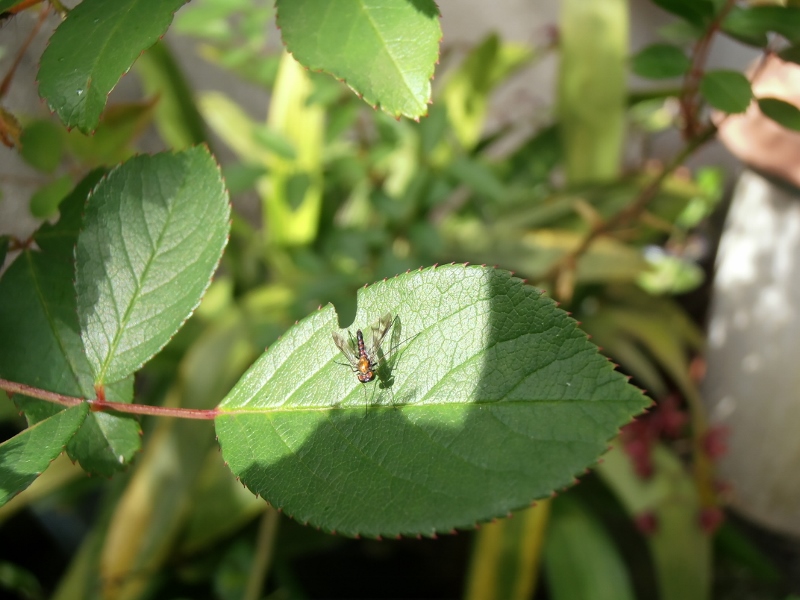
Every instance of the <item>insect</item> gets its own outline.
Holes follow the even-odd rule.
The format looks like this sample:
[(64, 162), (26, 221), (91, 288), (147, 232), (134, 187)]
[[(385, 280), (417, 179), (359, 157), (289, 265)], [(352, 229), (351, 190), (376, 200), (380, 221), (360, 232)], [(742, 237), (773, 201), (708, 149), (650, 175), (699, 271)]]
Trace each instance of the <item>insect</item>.
[[(355, 339), (349, 331), (346, 337), (337, 331), (333, 332), (332, 336), (335, 344), (346, 358), (349, 366), (355, 374), (359, 382), (366, 384), (378, 377), (383, 381), (388, 378), (386, 373), (378, 373), (381, 369), (380, 365), (386, 364), (387, 357), (396, 348), (390, 348), (388, 353), (382, 353), (381, 345), (390, 329), (397, 324), (395, 328), (395, 334), (399, 327), (398, 317), (392, 318), (391, 314), (386, 313), (374, 324), (370, 328), (370, 339), (365, 343), (363, 332), (358, 328)], [(393, 333), (392, 338), (396, 337)]]

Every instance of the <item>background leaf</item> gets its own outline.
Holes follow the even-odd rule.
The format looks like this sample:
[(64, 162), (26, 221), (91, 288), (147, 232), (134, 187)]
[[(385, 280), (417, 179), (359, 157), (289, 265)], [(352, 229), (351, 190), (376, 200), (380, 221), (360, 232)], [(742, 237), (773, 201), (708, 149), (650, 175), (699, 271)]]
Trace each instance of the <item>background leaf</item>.
[(631, 66), (634, 73), (643, 77), (654, 79), (671, 78), (681, 76), (689, 69), (691, 62), (682, 49), (676, 46), (668, 44), (654, 44), (645, 48), (632, 57)]
[(51, 37), (48, 45), (42, 56), (38, 78), (40, 95), (68, 127), (77, 127), (86, 134), (96, 127), (110, 92), (140, 54), (160, 38), (171, 23), (174, 12), (184, 4), (185, 0), (120, 0), (110, 3), (100, 0), (84, 0), (68, 12), (66, 18)]
[(708, 23), (714, 14), (714, 5), (712, 1), (706, 0), (654, 0), (654, 3), (665, 10), (686, 20), (695, 25), (702, 26)]
[(760, 47), (766, 45), (768, 41), (767, 33), (776, 33), (783, 36), (793, 43), (800, 42), (800, 7), (770, 6), (733, 7), (724, 20), (722, 26), (723, 31), (743, 42)]
[(64, 175), (39, 188), (31, 197), (30, 204), (30, 210), (32, 215), (39, 219), (45, 219), (53, 217), (58, 211), (58, 206), (70, 192), (73, 186), (71, 175)]
[(193, 97), (193, 91), (170, 50), (163, 41), (159, 41), (140, 57), (136, 64), (136, 71), (140, 78), (147, 94), (158, 97), (155, 112), (155, 121), (161, 136), (168, 146), (176, 150), (207, 142), (207, 136), (204, 123)]
[(76, 432), (88, 413), (88, 403), (80, 403), (53, 416), (27, 429), (0, 445), (0, 507), (15, 495), (29, 486), (63, 450), (66, 443)]
[(548, 589), (553, 600), (567, 600), (575, 598), (590, 600), (633, 600), (634, 595), (629, 575), (624, 561), (610, 536), (601, 523), (584, 508), (581, 503), (567, 495), (557, 497), (553, 504), (552, 516), (548, 528), (544, 555)]
[(446, 266), (407, 274), (360, 291), (355, 326), (366, 330), (382, 314), (398, 315), (396, 340), (411, 338), (379, 366), (379, 378), (365, 386), (359, 383), (330, 338), (336, 327), (336, 314), (330, 305), (300, 322), (255, 363), (220, 405), (216, 425), (224, 456), (234, 473), (253, 491), (298, 520), (347, 535), (386, 536), (432, 534), (504, 515), (570, 484), (576, 474), (595, 462), (619, 427), (649, 401), (610, 366), (569, 317), (540, 292), (501, 271), (483, 267)]
[(617, 442), (615, 448), (605, 456), (597, 471), (615, 493), (633, 518), (649, 516), (654, 520), (655, 530), (647, 535), (646, 539), (652, 554), (661, 598), (665, 600), (698, 599), (708, 598), (711, 579), (711, 558), (710, 537), (701, 530), (699, 519), (700, 505), (697, 490), (679, 459), (660, 443), (652, 449), (653, 475), (646, 479), (637, 474), (631, 461)]
[(0, 11), (5, 11), (13, 7), (18, 4), (19, 4), (24, 0), (0, 0)]
[(62, 158), (64, 143), (64, 137), (63, 130), (55, 123), (50, 120), (36, 120), (25, 126), (20, 139), (21, 146), (20, 155), (28, 164), (41, 171), (48, 173), (54, 172)]
[(628, 3), (620, 0), (607, 0), (603, 2), (585, 2), (581, 0), (564, 0), (561, 5), (561, 23), (559, 34), (561, 65), (558, 74), (557, 110), (567, 181), (573, 184), (609, 180), (619, 176), (626, 118), (628, 65), (629, 11)]
[(744, 112), (748, 107), (752, 99), (752, 90), (749, 82), (743, 74), (737, 71), (723, 70), (705, 72), (700, 84), (700, 91), (712, 107), (724, 112), (733, 114)]
[(84, 226), (77, 243), (76, 285), (81, 332), (96, 384), (110, 383), (129, 376), (165, 344), (196, 307), (212, 276), (227, 240), (230, 207), (218, 166), (205, 148), (197, 147), (180, 153), (136, 157), (113, 170), (95, 189), (87, 205)]
[(426, 114), (431, 94), (430, 83), (438, 57), (438, 45), (442, 35), (438, 19), (439, 13), (435, 3), (429, 0), (369, 0), (356, 3), (343, 3), (336, 0), (278, 0), (276, 4), (278, 24), (287, 48), (301, 64), (312, 70), (323, 70), (344, 81), (370, 105), (377, 106), (391, 115), (417, 118)]
[(510, 600), (520, 600), (532, 598), (537, 586), (545, 534), (548, 526), (551, 502), (546, 500), (515, 514), (513, 519), (504, 519), (484, 525), (475, 535), (468, 579), (466, 583), (465, 600), (482, 600), (486, 598), (506, 598)]
[(760, 109), (763, 114), (786, 128), (795, 131), (800, 131), (800, 110), (794, 104), (775, 98), (758, 98), (758, 104)]

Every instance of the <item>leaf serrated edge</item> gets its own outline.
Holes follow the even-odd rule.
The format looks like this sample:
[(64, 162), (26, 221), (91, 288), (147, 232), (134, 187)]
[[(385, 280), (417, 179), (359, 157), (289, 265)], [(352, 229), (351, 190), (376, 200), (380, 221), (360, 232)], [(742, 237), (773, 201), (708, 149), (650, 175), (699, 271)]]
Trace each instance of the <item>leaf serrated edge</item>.
[[(161, 155), (177, 156), (183, 154), (187, 154), (195, 149), (203, 148), (216, 166), (228, 211), (228, 225), (225, 237), (220, 249), (218, 258), (209, 278), (199, 296), (197, 301), (166, 341), (156, 350), (150, 358), (162, 350), (174, 337), (198, 308), (206, 294), (213, 280), (213, 276), (219, 268), (225, 249), (230, 241), (233, 209), (231, 199), (223, 177), (221, 165), (206, 142), (182, 149), (175, 149), (163, 152), (151, 153), (144, 152), (135, 154), (129, 158), (117, 164), (106, 172), (90, 191), (86, 198), (81, 216), (81, 225), (78, 232), (78, 240), (85, 230), (85, 216), (88, 205), (99, 187), (103, 183), (114, 173), (135, 158), (144, 157), (154, 158)], [(73, 250), (74, 273), (73, 280), (77, 296), (77, 240)], [(150, 359), (146, 359), (143, 363), (137, 366), (131, 374), (139, 369)], [(84, 353), (87, 350), (82, 335), (81, 340), (84, 346)], [(95, 387), (97, 391), (97, 382), (94, 380)], [(106, 382), (101, 382), (101, 386)]]
[[(498, 514), (467, 524), (454, 526), (449, 530), (438, 530), (434, 528), (430, 533), (403, 533), (391, 534), (397, 539), (418, 539), (422, 536), (431, 539), (437, 539), (439, 535), (455, 535), (459, 532), (479, 529), (482, 524), (494, 522), (498, 519), (512, 517), (514, 513), (535, 506), (538, 501), (557, 497), (559, 491), (554, 488), (548, 493), (531, 499), (527, 504), (507, 509), (505, 514)], [(616, 432), (605, 440), (606, 448), (595, 460), (571, 473), (566, 479), (572, 478), (572, 482), (565, 485), (560, 491), (564, 492), (580, 482), (579, 476), (588, 474), (601, 463), (603, 458), (612, 448), (610, 442), (619, 436), (623, 425), (617, 427)], [(490, 269), (508, 276), (509, 280), (521, 287), (531, 288), (558, 308), (559, 302), (548, 296), (545, 291), (529, 284), (526, 279), (515, 276), (512, 271), (495, 266), (489, 267), (482, 265), (471, 265), (475, 268)], [(604, 358), (611, 363), (611, 371), (630, 381), (631, 377), (618, 371), (617, 365), (601, 352), (599, 347), (590, 340), (591, 336), (579, 327), (580, 322), (571, 317), (571, 313), (560, 309), (567, 316), (575, 330), (579, 331), (594, 349), (594, 353)], [(367, 535), (362, 532), (355, 532), (351, 534), (341, 534), (356, 539), (363, 538), (381, 540), (385, 538), (380, 535)], [(276, 506), (264, 499), (267, 504), (304, 526), (308, 526), (309, 521), (302, 522), (281, 507)], [(321, 526), (313, 525), (317, 530), (336, 535), (341, 535), (334, 529), (327, 529)], [(656, 403), (651, 399), (651, 403), (643, 407), (641, 412), (634, 415), (631, 420), (646, 412)], [(250, 488), (239, 476), (235, 475), (242, 485), (257, 497), (262, 497)], [(440, 265), (436, 263), (430, 267), (421, 266), (415, 271), (434, 270)], [(461, 266), (465, 269), (471, 267), (469, 262), (460, 263), (452, 262), (448, 266)], [(387, 277), (382, 280), (365, 284), (362, 289), (387, 281)], [(627, 383), (646, 397), (646, 392), (637, 386)], [(222, 452), (222, 444), (217, 435), (217, 441)], [(404, 274), (411, 274), (411, 269), (407, 269)], [(396, 279), (402, 274), (396, 274), (392, 279)], [(226, 467), (231, 468), (225, 460)]]
[[(345, 78), (341, 78), (322, 67), (315, 67), (298, 60), (293, 52), (289, 50), (287, 44), (281, 34), (281, 40), (285, 51), (299, 64), (303, 66), (306, 70), (318, 73), (323, 73), (332, 77), (337, 81), (343, 83), (361, 100), (374, 110), (379, 109), (398, 120), (404, 116), (418, 123), (421, 117), (427, 117), (430, 112), (426, 109), (424, 114), (420, 115), (411, 115), (400, 112), (386, 110), (380, 103), (364, 98), (364, 95), (351, 86)], [(430, 84), (435, 78), (436, 66), (440, 64), (441, 54), (441, 43), (444, 37), (444, 34), (441, 27), (442, 14), (437, 5), (434, 4), (437, 10), (437, 17), (440, 23), (439, 29), (441, 33), (439, 40), (437, 42), (437, 55), (429, 74), (426, 74), (426, 79)], [(277, 29), (282, 32), (281, 21), (281, 12), (276, 3), (276, 15), (275, 20)], [(433, 90), (431, 85), (430, 90), (426, 104), (430, 106), (433, 104), (432, 94)]]

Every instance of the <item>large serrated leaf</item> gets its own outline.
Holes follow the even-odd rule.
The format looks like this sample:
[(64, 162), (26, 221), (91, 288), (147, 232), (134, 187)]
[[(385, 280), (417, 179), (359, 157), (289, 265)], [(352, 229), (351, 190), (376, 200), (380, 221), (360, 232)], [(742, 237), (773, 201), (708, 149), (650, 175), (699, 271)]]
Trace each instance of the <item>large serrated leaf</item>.
[(9, 268), (0, 281), (0, 340), (0, 377), (39, 388), (72, 396), (90, 398), (93, 394), (91, 370), (85, 357), (76, 319), (74, 292), (72, 284), (73, 271), (71, 261), (57, 258), (44, 253), (25, 250)]
[(113, 170), (95, 189), (87, 205), (83, 229), (79, 236), (76, 249), (76, 285), (81, 332), (96, 384), (114, 382), (131, 374), (165, 345), (198, 304), (209, 283), (227, 241), (230, 207), (218, 166), (205, 148), (197, 147), (179, 153), (136, 157)]
[(88, 413), (88, 403), (82, 403), (57, 414), (27, 429), (0, 445), (0, 507), (15, 495), (29, 486), (63, 450), (65, 445), (78, 429)]
[(361, 290), (354, 327), (370, 332), (370, 325), (387, 312), (396, 318), (374, 381), (361, 385), (331, 338), (337, 327), (335, 310), (329, 305), (299, 323), (256, 362), (220, 405), (216, 425), (224, 457), (235, 474), (253, 491), (298, 520), (347, 535), (429, 535), (500, 516), (573, 483), (575, 475), (594, 464), (620, 426), (645, 407), (649, 401), (605, 360), (571, 319), (549, 299), (506, 272), (484, 267), (444, 266), (400, 276)]
[(42, 57), (38, 78), (40, 95), (68, 127), (77, 127), (86, 134), (96, 127), (108, 96), (123, 74), (128, 71), (137, 57), (163, 35), (171, 22), (174, 12), (184, 4), (186, 0), (116, 0), (110, 3), (103, 0), (84, 0), (69, 12), (66, 18), (53, 35)]
[[(6, 341), (0, 348), (0, 377), (50, 391), (83, 398), (94, 398), (92, 374), (79, 332), (74, 286), (73, 247), (77, 239), (81, 213), (91, 186), (99, 179), (100, 171), (88, 175), (61, 205), (61, 217), (55, 225), (46, 224), (33, 236), (42, 251), (25, 250), (9, 268), (0, 281), (0, 338)], [(126, 415), (92, 412), (67, 445), (68, 455), (90, 473), (109, 477), (128, 464), (140, 447), (141, 430), (137, 421)], [(32, 425), (64, 410), (62, 405), (16, 396), (15, 401)], [(119, 402), (131, 402), (133, 397), (132, 378), (107, 386), (106, 399)], [(40, 357), (39, 361), (32, 361), (30, 357)]]
[(287, 48), (301, 64), (313, 70), (322, 70), (345, 82), (370, 105), (377, 106), (391, 115), (417, 118), (426, 114), (431, 92), (430, 83), (438, 57), (438, 45), (441, 35), (438, 7), (430, 0), (369, 0), (358, 2), (342, 2), (335, 0), (277, 0), (277, 22)]

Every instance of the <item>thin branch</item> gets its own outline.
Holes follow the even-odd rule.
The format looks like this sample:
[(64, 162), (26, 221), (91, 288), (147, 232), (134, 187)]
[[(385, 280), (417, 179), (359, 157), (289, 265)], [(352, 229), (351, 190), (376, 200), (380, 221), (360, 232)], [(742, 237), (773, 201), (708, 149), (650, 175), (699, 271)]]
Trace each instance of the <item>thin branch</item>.
[(40, 389), (27, 385), (0, 379), (0, 388), (10, 394), (20, 394), (60, 404), (66, 406), (75, 406), (86, 401), (90, 406), (91, 411), (112, 411), (121, 413), (203, 420), (212, 420), (220, 413), (215, 409), (195, 409), (187, 408), (154, 406), (113, 402), (97, 399), (87, 399), (69, 396)]
[(34, 26), (27, 37), (21, 45), (16, 55), (8, 72), (0, 84), (0, 98), (3, 98), (7, 93), (14, 75), (25, 53), (41, 28), (49, 12), (49, 5), (45, 4), (40, 11), (39, 16)]
[(712, 39), (720, 28), (723, 21), (735, 4), (735, 0), (727, 0), (725, 4), (718, 12), (707, 28), (702, 37), (698, 40), (693, 49), (690, 68), (685, 77), (680, 100), (681, 113), (684, 121), (682, 133), (685, 139), (690, 140), (695, 138), (698, 134), (698, 107), (697, 96), (700, 82), (704, 73), (704, 67), (708, 57)]
[(667, 177), (679, 167), (698, 149), (708, 141), (713, 138), (716, 133), (716, 127), (709, 124), (704, 131), (684, 147), (639, 194), (632, 203), (605, 221), (600, 221), (594, 224), (578, 246), (555, 263), (541, 279), (547, 281), (556, 279), (565, 268), (574, 269), (577, 261), (588, 249), (597, 238), (629, 222), (641, 214), (657, 194)]

